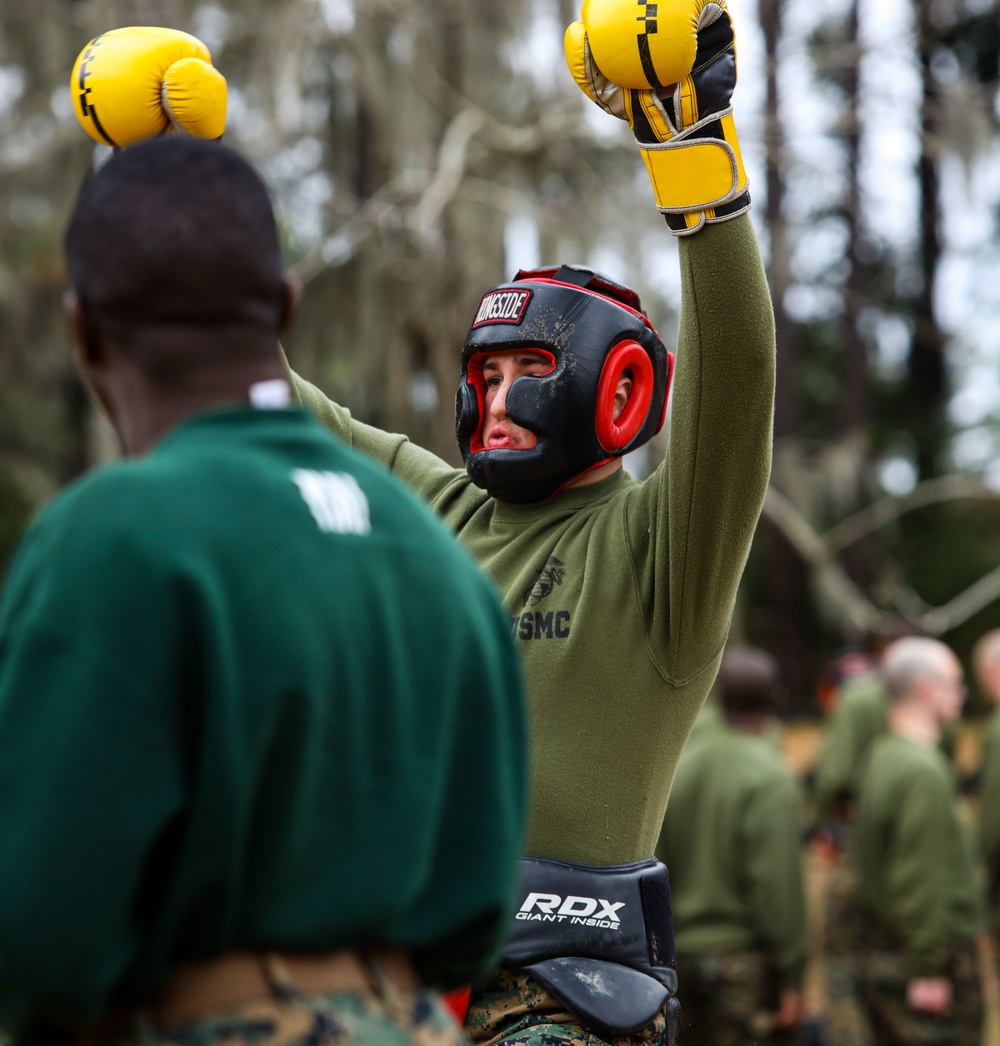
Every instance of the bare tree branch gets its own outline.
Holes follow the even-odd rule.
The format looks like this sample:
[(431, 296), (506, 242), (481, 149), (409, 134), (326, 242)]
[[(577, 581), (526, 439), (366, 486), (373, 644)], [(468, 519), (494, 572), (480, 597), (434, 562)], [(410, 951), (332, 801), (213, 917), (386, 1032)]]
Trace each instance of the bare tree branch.
[(852, 626), (863, 631), (876, 631), (890, 620), (888, 615), (880, 609), (854, 584), (835, 560), (827, 542), (819, 536), (810, 523), (788, 498), (772, 486), (768, 489), (762, 513), (772, 521), (812, 569), (817, 586), (843, 614)]
[[(772, 486), (768, 490), (762, 513), (775, 525), (811, 569), (816, 587), (853, 627), (866, 631), (876, 631), (890, 623), (894, 615), (879, 607), (853, 583), (836, 559), (837, 552), (914, 508), (945, 501), (972, 498), (996, 499), (1000, 494), (985, 486), (979, 478), (967, 475), (951, 475), (921, 483), (907, 496), (882, 499), (820, 535), (808, 520), (785, 495)], [(909, 587), (896, 583), (883, 589), (899, 615), (929, 635), (940, 635), (956, 627), (1000, 597), (1000, 569), (999, 565), (942, 606), (928, 606)]]
[(1000, 597), (1000, 566), (998, 566), (944, 605), (932, 609), (922, 616), (919, 622), (921, 626), (928, 634), (937, 635), (944, 633), (962, 623)]
[(885, 497), (847, 518), (828, 530), (822, 539), (829, 551), (833, 555), (915, 509), (940, 502), (964, 499), (998, 500), (1000, 493), (987, 487), (980, 477), (966, 474), (953, 474), (921, 482), (908, 495)]
[(441, 214), (458, 189), (464, 175), (469, 144), (474, 135), (485, 125), (487, 117), (480, 109), (468, 108), (459, 112), (450, 122), (443, 136), (438, 152), (438, 168), (427, 183), (419, 201), (406, 217), (407, 227), (420, 242), (436, 251), (444, 251), (444, 242), (437, 224)]

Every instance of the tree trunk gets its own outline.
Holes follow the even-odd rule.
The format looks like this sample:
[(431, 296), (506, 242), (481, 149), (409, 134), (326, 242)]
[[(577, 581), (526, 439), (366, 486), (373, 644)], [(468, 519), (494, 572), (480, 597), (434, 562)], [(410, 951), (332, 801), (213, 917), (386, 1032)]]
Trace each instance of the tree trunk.
[(931, 16), (932, 5), (918, 0), (914, 6), (917, 30), (922, 89), (920, 113), (921, 150), (917, 172), (919, 207), (917, 260), (920, 284), (912, 305), (913, 329), (907, 368), (907, 405), (910, 423), (909, 428), (915, 442), (917, 471), (921, 480), (940, 475), (948, 430), (946, 416), (948, 385), (944, 351), (946, 339), (935, 315), (934, 297), (937, 274), (942, 252), (940, 229), (940, 204), (941, 98), (932, 65), (932, 57), (939, 43), (937, 30)]
[[(765, 43), (766, 79), (765, 143), (766, 189), (765, 219), (768, 243), (768, 276), (774, 304), (777, 360), (775, 414), (775, 442), (776, 472), (780, 472), (782, 451), (793, 443), (799, 422), (796, 332), (784, 306), (785, 294), (791, 282), (791, 244), (784, 204), (785, 138), (779, 86), (779, 49), (782, 35), (785, 0), (758, 0), (758, 16)], [(803, 563), (782, 535), (773, 532), (766, 542), (770, 599), (773, 606), (774, 644), (780, 660), (783, 680), (792, 697), (787, 710), (791, 715), (803, 712), (802, 702), (811, 691), (812, 667), (806, 630), (809, 615), (806, 574)]]
[[(870, 254), (863, 221), (860, 157), (861, 138), (859, 82), (863, 49), (860, 37), (859, 0), (852, 0), (846, 22), (844, 61), (841, 76), (845, 98), (843, 131), (846, 156), (846, 193), (843, 210), (848, 246), (847, 258), (848, 268), (844, 290), (843, 334), (841, 340), (841, 383), (838, 420), (841, 440), (848, 451), (853, 450), (854, 469), (849, 482), (837, 497), (838, 510), (843, 514), (859, 510), (868, 502), (872, 460), (870, 451), (871, 377), (867, 337), (863, 329), (862, 318), (871, 296), (869, 267), (866, 261)], [(862, 589), (867, 589), (874, 577), (870, 541), (855, 543), (844, 555), (845, 568), (850, 579)]]
[(794, 435), (799, 422), (797, 361), (795, 331), (784, 306), (785, 294), (791, 282), (791, 242), (784, 209), (786, 152), (778, 79), (779, 67), (778, 51), (782, 33), (782, 24), (785, 0), (758, 0), (758, 16), (765, 43), (766, 79), (765, 145), (766, 185), (765, 223), (768, 236), (768, 276), (774, 305), (777, 355), (775, 418), (775, 438), (779, 440)]

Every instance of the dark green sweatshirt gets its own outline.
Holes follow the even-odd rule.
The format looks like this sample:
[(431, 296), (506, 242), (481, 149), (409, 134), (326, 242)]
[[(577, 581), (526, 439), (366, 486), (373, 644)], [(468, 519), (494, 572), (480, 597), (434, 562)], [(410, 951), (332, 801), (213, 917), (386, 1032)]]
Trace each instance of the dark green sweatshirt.
[(923, 746), (893, 733), (875, 740), (861, 782), (855, 829), (861, 901), (869, 917), (885, 926), (902, 945), (911, 977), (943, 976), (952, 944), (970, 940), (983, 929), (984, 904), (981, 881), (977, 873), (971, 833), (961, 820), (954, 774), (945, 756), (935, 747)]
[(717, 721), (682, 753), (656, 854), (670, 869), (676, 946), (679, 954), (702, 954), (732, 950), (756, 950), (767, 956), (783, 987), (800, 989), (808, 950), (802, 863), (804, 820), (802, 791), (771, 738), (750, 736)]
[(981, 799), (978, 813), (980, 838), (991, 892), (995, 901), (1000, 901), (1000, 708), (993, 712), (984, 725), (982, 737), (981, 768)]
[(838, 802), (856, 798), (859, 774), (863, 770), (872, 742), (887, 731), (889, 702), (881, 674), (872, 673), (847, 682), (842, 689), (839, 702), (827, 725), (815, 772), (815, 793), (818, 812), (823, 815), (831, 813)]
[(520, 670), (503, 610), (493, 588), (441, 524), (410, 492), (324, 431), (304, 410), (258, 411), (247, 408), (202, 414), (173, 429), (148, 457), (97, 469), (50, 504), (27, 533), (9, 571), (0, 612), (0, 1026), (19, 1034), (45, 1020), (69, 1027), (99, 1017), (113, 1003), (142, 999), (183, 961), (236, 949), (329, 950), (362, 943), (410, 949), (428, 981), (454, 986), (490, 968), (507, 924), (523, 834), (526, 768)]
[(769, 293), (751, 223), (745, 215), (680, 240), (682, 304), (668, 456), (652, 476), (640, 484), (621, 472), (591, 486), (567, 489), (538, 504), (516, 505), (494, 500), (458, 470), (407, 440), (360, 423), (306, 382), (295, 378), (297, 393), (325, 425), (390, 468), (434, 507), (499, 586), (522, 654), (529, 694), (532, 761), (527, 852), (576, 862), (612, 864), (648, 857), (654, 850), (678, 756), (715, 677), (736, 594), (769, 477), (774, 373), (774, 329)]

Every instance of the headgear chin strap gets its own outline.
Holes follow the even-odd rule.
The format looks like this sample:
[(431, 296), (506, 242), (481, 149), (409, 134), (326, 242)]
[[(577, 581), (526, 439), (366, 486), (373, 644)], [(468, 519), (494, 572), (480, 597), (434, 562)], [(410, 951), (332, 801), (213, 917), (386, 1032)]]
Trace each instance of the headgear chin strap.
[[(462, 371), (456, 406), (456, 433), (470, 479), (499, 500), (517, 503), (541, 501), (587, 470), (645, 444), (663, 425), (674, 359), (645, 315), (636, 293), (585, 267), (566, 265), (519, 272), (512, 282), (496, 286), (484, 295), (462, 351)], [(485, 391), (481, 365), (490, 354), (513, 349), (530, 349), (550, 357), (554, 366), (547, 374), (517, 377), (506, 394), (506, 409), (511, 421), (535, 434), (536, 444), (530, 449), (486, 449), (482, 443)], [(632, 380), (631, 395), (619, 418), (612, 417), (618, 380), (627, 370)]]

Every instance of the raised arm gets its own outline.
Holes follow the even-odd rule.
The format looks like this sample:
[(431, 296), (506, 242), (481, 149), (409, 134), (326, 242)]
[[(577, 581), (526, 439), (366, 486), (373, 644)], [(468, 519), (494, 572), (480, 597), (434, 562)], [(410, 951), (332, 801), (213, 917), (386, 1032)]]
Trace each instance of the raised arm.
[(669, 671), (679, 682), (698, 672), (720, 652), (728, 633), (732, 610), (770, 475), (774, 378), (774, 332), (770, 297), (750, 220), (745, 215), (723, 225), (711, 225), (680, 244), (683, 297), (677, 357), (677, 372), (666, 466), (646, 487), (643, 497), (656, 500), (655, 554), (649, 576), (658, 623), (669, 628)]
[(581, 20), (566, 33), (567, 62), (579, 86), (599, 107), (629, 123), (650, 176), (656, 203), (679, 242), (682, 283), (682, 305), (668, 459), (632, 502), (626, 523), (639, 601), (646, 611), (647, 645), (664, 678), (681, 685), (711, 667), (727, 636), (734, 601), (770, 473), (775, 352), (773, 312), (760, 254), (748, 216), (750, 197), (733, 121), (731, 97), (737, 79), (734, 32), (726, 4), (696, 0), (675, 0), (659, 5), (656, 26), (646, 25), (645, 50), (635, 46), (635, 7), (621, 0), (587, 0)]

